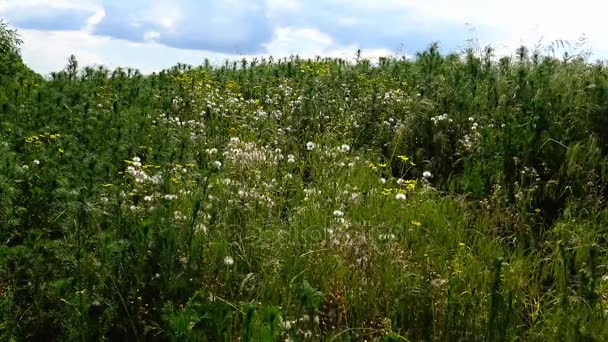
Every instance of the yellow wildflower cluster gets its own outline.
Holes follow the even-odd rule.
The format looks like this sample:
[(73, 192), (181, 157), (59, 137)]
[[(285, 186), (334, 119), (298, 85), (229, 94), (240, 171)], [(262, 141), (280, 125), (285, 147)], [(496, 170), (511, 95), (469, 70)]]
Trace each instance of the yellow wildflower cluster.
[(58, 133), (53, 134), (46, 132), (41, 134), (28, 137), (25, 140), (26, 143), (31, 144), (41, 144), (44, 142), (54, 141), (61, 137), (62, 136)]

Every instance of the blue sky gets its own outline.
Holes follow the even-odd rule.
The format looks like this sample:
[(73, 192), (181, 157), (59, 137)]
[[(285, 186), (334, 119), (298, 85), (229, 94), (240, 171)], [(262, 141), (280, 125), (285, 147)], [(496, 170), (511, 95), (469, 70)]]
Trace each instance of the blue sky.
[(438, 40), (444, 51), (455, 51), (465, 46), (468, 39), (475, 38), (481, 46), (492, 44), (500, 54), (510, 54), (521, 44), (532, 46), (540, 41), (546, 45), (557, 39), (574, 42), (584, 34), (596, 58), (608, 57), (608, 42), (602, 39), (608, 30), (604, 28), (603, 15), (608, 8), (602, 1), (530, 0), (495, 1), (491, 0), (324, 0), (156, 0), (0, 0), (0, 17), (19, 30), (24, 41), (22, 52), (25, 61), (38, 72), (46, 73), (64, 68), (69, 55), (73, 53), (83, 65), (102, 64), (110, 67), (125, 66), (134, 67), (146, 72), (156, 71), (179, 63), (199, 64), (206, 58), (219, 63), (225, 59), (271, 55), (281, 57), (296, 54), (307, 57), (326, 56), (352, 58), (357, 49), (362, 49), (364, 56), (374, 58), (379, 56), (413, 54)]

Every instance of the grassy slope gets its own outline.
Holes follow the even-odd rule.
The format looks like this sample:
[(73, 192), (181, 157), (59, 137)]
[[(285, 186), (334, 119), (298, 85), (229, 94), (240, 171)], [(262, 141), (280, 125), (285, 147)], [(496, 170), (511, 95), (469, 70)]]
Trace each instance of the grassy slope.
[(519, 57), (492, 62), (488, 53), (441, 56), (433, 46), (414, 61), (383, 60), (377, 68), (363, 60), (351, 65), (339, 60), (283, 60), (197, 68), (181, 66), (147, 77), (131, 70), (75, 69), (75, 65), (45, 81), (13, 83), (2, 88), (0, 123), (0, 239), (7, 242), (0, 247), (0, 339), (85, 340), (135, 338), (187, 340), (259, 339), (357, 339), (377, 337), (416, 340), (501, 340), (606, 339), (608, 302), (607, 237), (608, 69), (576, 59), (564, 62), (519, 51)]

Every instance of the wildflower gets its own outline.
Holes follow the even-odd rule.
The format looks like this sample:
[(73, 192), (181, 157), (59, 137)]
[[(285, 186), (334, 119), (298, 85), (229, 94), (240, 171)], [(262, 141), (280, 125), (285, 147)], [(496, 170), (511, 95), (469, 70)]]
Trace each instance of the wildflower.
[(335, 210), (333, 213), (334, 216), (336, 217), (340, 217), (344, 216), (344, 212), (339, 210)]
[(152, 199), (152, 196), (145, 196), (144, 199), (144, 201), (148, 202), (152, 201), (153, 197)]
[(381, 184), (386, 184), (387, 180), (385, 178), (381, 177), (379, 180)]
[(413, 220), (412, 219), (411, 224), (417, 227), (420, 227), (421, 226), (421, 222)]
[(139, 157), (135, 156), (133, 159), (133, 163), (134, 162), (138, 163), (142, 161), (141, 160)]
[(404, 200), (406, 199), (406, 195), (402, 193), (397, 193), (395, 197), (398, 200)]
[(198, 233), (202, 232), (202, 233), (206, 234), (208, 230), (206, 226), (206, 225), (203, 224), (201, 223), (196, 226), (195, 231)]
[(228, 266), (232, 266), (234, 263), (234, 259), (230, 256), (226, 256), (223, 261), (224, 261), (224, 264)]
[(177, 195), (171, 194), (168, 194), (164, 195), (164, 198), (167, 200), (173, 200), (177, 199)]
[(346, 144), (343, 144), (341, 147), (341, 151), (344, 152), (349, 152), (350, 150), (350, 146)]
[(295, 161), (295, 156), (291, 154), (289, 154), (287, 158), (287, 162), (290, 163), (294, 163)]
[(218, 168), (218, 169), (222, 167), (222, 163), (221, 162), (216, 160), (216, 162), (215, 160), (213, 164)]
[(398, 185), (402, 185), (404, 183), (404, 179), (402, 178), (398, 178), (400, 179), (396, 179), (398, 180), (396, 181)]
[(103, 197), (99, 200), (103, 203), (106, 203), (110, 200), (106, 197)]
[(472, 121), (473, 123), (474, 119), (473, 117), (469, 117), (468, 119), (471, 123)]
[(231, 137), (230, 139), (230, 143), (233, 144), (238, 144), (240, 141), (241, 140), (237, 137)]
[(212, 149), (208, 149), (206, 150), (207, 154), (212, 155), (216, 154), (218, 152), (217, 148), (210, 148)]
[(409, 157), (408, 157), (404, 155), (398, 155), (398, 158), (405, 163), (409, 163), (410, 165), (415, 166), (415, 163), (412, 162)]
[(40, 163), (40, 161), (36, 159), (32, 161), (33, 165), (39, 165)]
[(307, 142), (306, 147), (308, 151), (314, 150), (313, 149), (317, 146), (312, 141), (308, 141), (310, 142)]
[(409, 180), (405, 181), (405, 182), (407, 190), (412, 191), (415, 189), (417, 183), (416, 180)]
[(423, 177), (429, 179), (427, 178), (432, 178), (432, 175), (430, 171), (424, 171), (423, 173)]

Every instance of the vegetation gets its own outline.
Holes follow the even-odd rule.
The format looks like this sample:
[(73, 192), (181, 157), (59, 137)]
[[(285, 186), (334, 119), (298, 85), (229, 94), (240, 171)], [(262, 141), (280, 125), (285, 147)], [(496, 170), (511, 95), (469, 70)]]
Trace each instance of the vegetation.
[(90, 341), (99, 340), (157, 340), (162, 341), (277, 340), (606, 340), (608, 335), (608, 67), (578, 57), (558, 59), (521, 47), (515, 57), (494, 58), (491, 48), (441, 56), (435, 44), (412, 59), (384, 58), (375, 66), (363, 58), (351, 63), (338, 59), (265, 59), (196, 67), (181, 65), (147, 77), (131, 69), (79, 68), (74, 58), (65, 69), (43, 80), (20, 61), (17, 35), (3, 25), (0, 73), (0, 340)]

